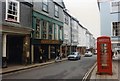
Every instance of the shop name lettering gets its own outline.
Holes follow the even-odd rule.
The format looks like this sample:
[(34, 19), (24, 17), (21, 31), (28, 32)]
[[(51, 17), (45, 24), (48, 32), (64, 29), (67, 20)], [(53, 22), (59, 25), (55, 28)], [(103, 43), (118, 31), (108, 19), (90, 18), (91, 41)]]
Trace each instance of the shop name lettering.
[(56, 41), (52, 41), (48, 40), (50, 41), (46, 40), (41, 40), (41, 43), (44, 44), (58, 44), (60, 42)]

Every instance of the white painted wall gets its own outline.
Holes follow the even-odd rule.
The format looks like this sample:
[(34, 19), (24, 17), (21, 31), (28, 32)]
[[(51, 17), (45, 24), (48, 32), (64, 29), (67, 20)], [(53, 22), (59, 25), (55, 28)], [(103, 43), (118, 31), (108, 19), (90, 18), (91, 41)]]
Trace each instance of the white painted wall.
[(64, 39), (63, 44), (65, 44), (67, 43), (69, 46), (71, 42), (71, 34), (70, 21), (70, 16), (68, 14), (68, 24), (65, 23), (65, 12), (64, 14), (64, 28), (63, 26), (64, 34)]

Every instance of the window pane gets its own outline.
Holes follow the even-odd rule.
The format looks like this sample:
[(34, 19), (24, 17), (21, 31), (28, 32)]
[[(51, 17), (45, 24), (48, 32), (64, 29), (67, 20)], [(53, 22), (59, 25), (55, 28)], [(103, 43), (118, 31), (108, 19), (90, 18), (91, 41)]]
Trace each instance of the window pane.
[(56, 17), (58, 17), (59, 11), (58, 7), (59, 6), (55, 5), (55, 13), (54, 13)]
[(15, 12), (15, 15), (17, 15), (17, 12)]
[(42, 32), (42, 38), (45, 39), (47, 38), (47, 22), (45, 21), (43, 21)]
[(13, 10), (13, 15), (15, 15), (15, 12)]
[(7, 11), (9, 12), (7, 13), (12, 14), (12, 11), (10, 10)]
[(53, 24), (51, 23), (49, 23), (49, 27), (48, 34), (49, 34), (48, 38), (51, 39), (52, 39), (53, 33)]
[(47, 0), (43, 0), (43, 3), (47, 5), (48, 5)]
[(58, 7), (59, 6), (55, 5), (55, 11), (58, 11)]
[(17, 10), (15, 8), (15, 7), (13, 7), (13, 11)]
[(43, 5), (43, 10), (47, 11), (47, 6), (45, 5)]
[(43, 0), (43, 4), (41, 5), (43, 5), (43, 9), (44, 11), (48, 11), (48, 4), (47, 0)]
[(14, 19), (14, 16), (10, 15), (8, 15), (8, 19)]
[(60, 27), (60, 38), (62, 41), (62, 27)]
[(17, 17), (15, 17), (16, 22), (17, 21)]
[(55, 30), (55, 39), (58, 40), (58, 25), (56, 25)]
[(12, 10), (12, 5), (9, 5), (9, 10)]
[(13, 5), (13, 3), (11, 2), (8, 3), (11, 5)]
[(59, 17), (58, 16), (58, 12), (55, 11), (55, 16)]

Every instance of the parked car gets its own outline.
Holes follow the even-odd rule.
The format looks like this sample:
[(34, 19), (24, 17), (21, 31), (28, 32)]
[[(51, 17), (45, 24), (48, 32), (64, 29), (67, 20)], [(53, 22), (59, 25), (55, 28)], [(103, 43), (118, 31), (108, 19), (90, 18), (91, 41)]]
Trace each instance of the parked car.
[(92, 55), (91, 51), (87, 51), (84, 56), (87, 57), (91, 57)]
[(72, 53), (68, 55), (68, 60), (80, 60), (81, 56), (79, 52), (72, 52)]

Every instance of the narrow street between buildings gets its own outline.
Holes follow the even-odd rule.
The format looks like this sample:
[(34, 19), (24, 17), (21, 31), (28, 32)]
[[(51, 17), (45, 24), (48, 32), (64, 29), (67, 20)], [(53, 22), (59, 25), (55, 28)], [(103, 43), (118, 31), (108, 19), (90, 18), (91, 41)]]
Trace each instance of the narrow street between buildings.
[(6, 79), (10, 79), (8, 80), (13, 79), (13, 80), (16, 79), (82, 79), (87, 71), (95, 64), (96, 60), (96, 55), (91, 56), (93, 57), (82, 57), (81, 60), (68, 60), (61, 62), (55, 63), (45, 66), (38, 67), (23, 71), (15, 72), (16, 73), (11, 73), (6, 75), (6, 74), (2, 76), (3, 80), (4, 81)]

